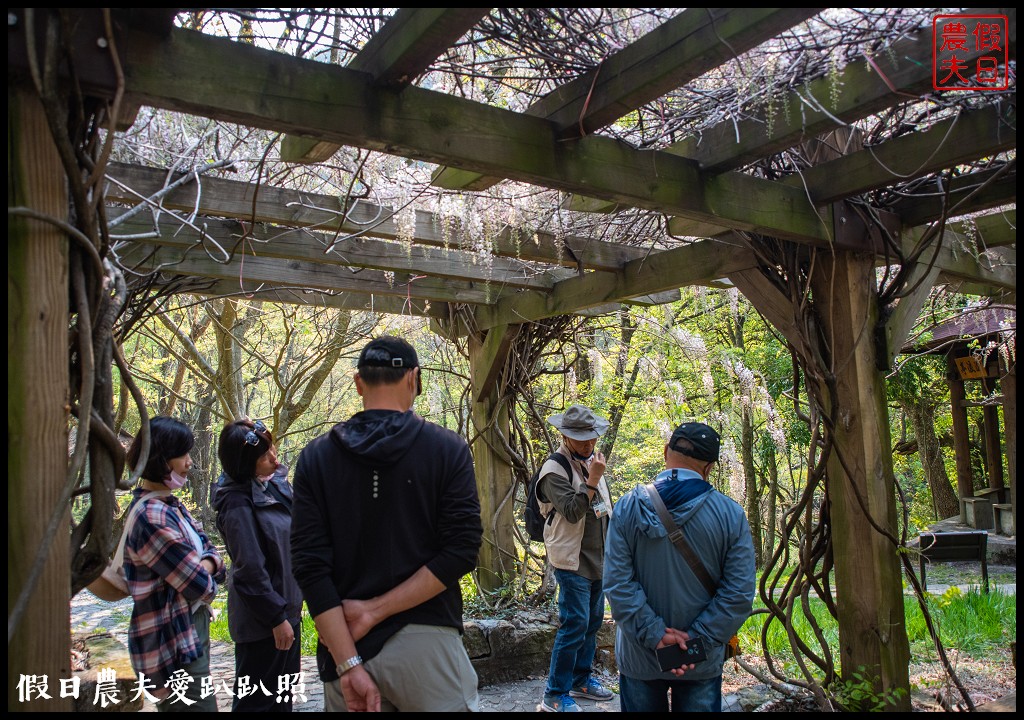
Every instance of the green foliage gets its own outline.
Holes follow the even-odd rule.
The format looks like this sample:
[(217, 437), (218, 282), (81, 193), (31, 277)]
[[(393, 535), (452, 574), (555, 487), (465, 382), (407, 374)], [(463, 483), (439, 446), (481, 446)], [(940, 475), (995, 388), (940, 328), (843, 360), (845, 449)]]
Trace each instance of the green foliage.
[(892, 688), (880, 693), (875, 690), (880, 683), (880, 678), (867, 673), (864, 667), (860, 666), (857, 671), (852, 673), (849, 677), (834, 683), (829, 689), (837, 703), (845, 710), (856, 712), (877, 712), (885, 710), (889, 706), (896, 707), (900, 698), (906, 697), (907, 691), (903, 688)]

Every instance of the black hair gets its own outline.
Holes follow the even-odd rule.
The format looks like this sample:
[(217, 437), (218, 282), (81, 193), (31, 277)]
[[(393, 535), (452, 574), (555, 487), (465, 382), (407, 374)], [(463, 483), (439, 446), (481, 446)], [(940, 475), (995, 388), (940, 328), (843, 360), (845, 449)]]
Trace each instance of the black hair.
[(400, 382), (405, 376), (407, 372), (416, 370), (416, 368), (396, 367), (365, 366), (358, 369), (359, 376), (365, 384), (372, 386), (385, 385), (391, 385)]
[[(273, 437), (269, 430), (262, 432), (257, 431), (253, 422), (248, 420), (239, 420), (225, 426), (220, 435), (218, 449), (218, 456), (225, 474), (234, 482), (243, 482), (251, 480), (255, 477), (255, 468), (258, 461), (273, 446)], [(252, 437), (251, 432), (258, 441), (255, 445), (247, 443), (247, 437)]]
[[(187, 425), (177, 419), (166, 416), (158, 416), (150, 419), (150, 446), (148, 459), (141, 475), (143, 479), (162, 484), (170, 474), (169, 461), (189, 453), (194, 445), (195, 439), (193, 432)], [(127, 460), (130, 468), (136, 468), (142, 450), (141, 433), (138, 433), (127, 451)]]

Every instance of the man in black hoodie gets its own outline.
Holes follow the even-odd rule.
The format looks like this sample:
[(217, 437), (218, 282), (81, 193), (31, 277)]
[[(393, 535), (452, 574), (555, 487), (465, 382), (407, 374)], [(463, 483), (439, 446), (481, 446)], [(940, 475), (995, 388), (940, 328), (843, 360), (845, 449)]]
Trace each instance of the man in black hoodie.
[(293, 571), (318, 629), (318, 666), (325, 685), (325, 710), (475, 711), (477, 707), (477, 677), (462, 643), (462, 604), (459, 579), (475, 567), (482, 537), (480, 510), (471, 455), (467, 443), (456, 434), (419, 417), (410, 409), (421, 390), (418, 359), (414, 348), (402, 339), (385, 335), (368, 343), (359, 355), (355, 383), (365, 408), (307, 445), (298, 458), (294, 478), (295, 497), (291, 538)]

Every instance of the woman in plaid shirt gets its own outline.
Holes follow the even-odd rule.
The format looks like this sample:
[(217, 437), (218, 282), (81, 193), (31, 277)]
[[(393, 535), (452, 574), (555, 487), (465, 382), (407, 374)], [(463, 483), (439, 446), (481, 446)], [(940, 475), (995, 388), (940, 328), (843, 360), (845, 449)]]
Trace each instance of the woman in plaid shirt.
[[(144, 686), (161, 711), (217, 711), (216, 698), (209, 673), (209, 605), (217, 591), (217, 584), (224, 576), (224, 564), (202, 529), (171, 490), (182, 487), (192, 463), (189, 453), (195, 441), (192, 431), (180, 421), (167, 417), (156, 417), (150, 422), (151, 450), (138, 487), (134, 492), (133, 503), (144, 503), (127, 537), (125, 551), (125, 575), (134, 603), (129, 632), (129, 647), (133, 668), (144, 677)], [(135, 468), (141, 454), (141, 441), (137, 436), (128, 451), (128, 462)]]

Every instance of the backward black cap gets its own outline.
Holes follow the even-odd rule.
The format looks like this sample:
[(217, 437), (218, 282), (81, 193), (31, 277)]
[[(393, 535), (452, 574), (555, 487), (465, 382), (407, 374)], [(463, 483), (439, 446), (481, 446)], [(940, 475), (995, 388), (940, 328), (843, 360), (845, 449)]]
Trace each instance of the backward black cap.
[[(673, 433), (669, 442), (669, 448), (684, 455), (707, 462), (718, 462), (720, 451), (720, 436), (714, 429), (704, 423), (692, 422), (679, 425)], [(684, 450), (675, 446), (680, 439), (684, 439), (692, 445), (693, 450)]]
[(357, 367), (378, 367), (411, 368), (419, 366), (417, 353), (413, 347), (403, 339), (393, 336), (381, 336), (368, 343), (360, 353), (357, 363)]

